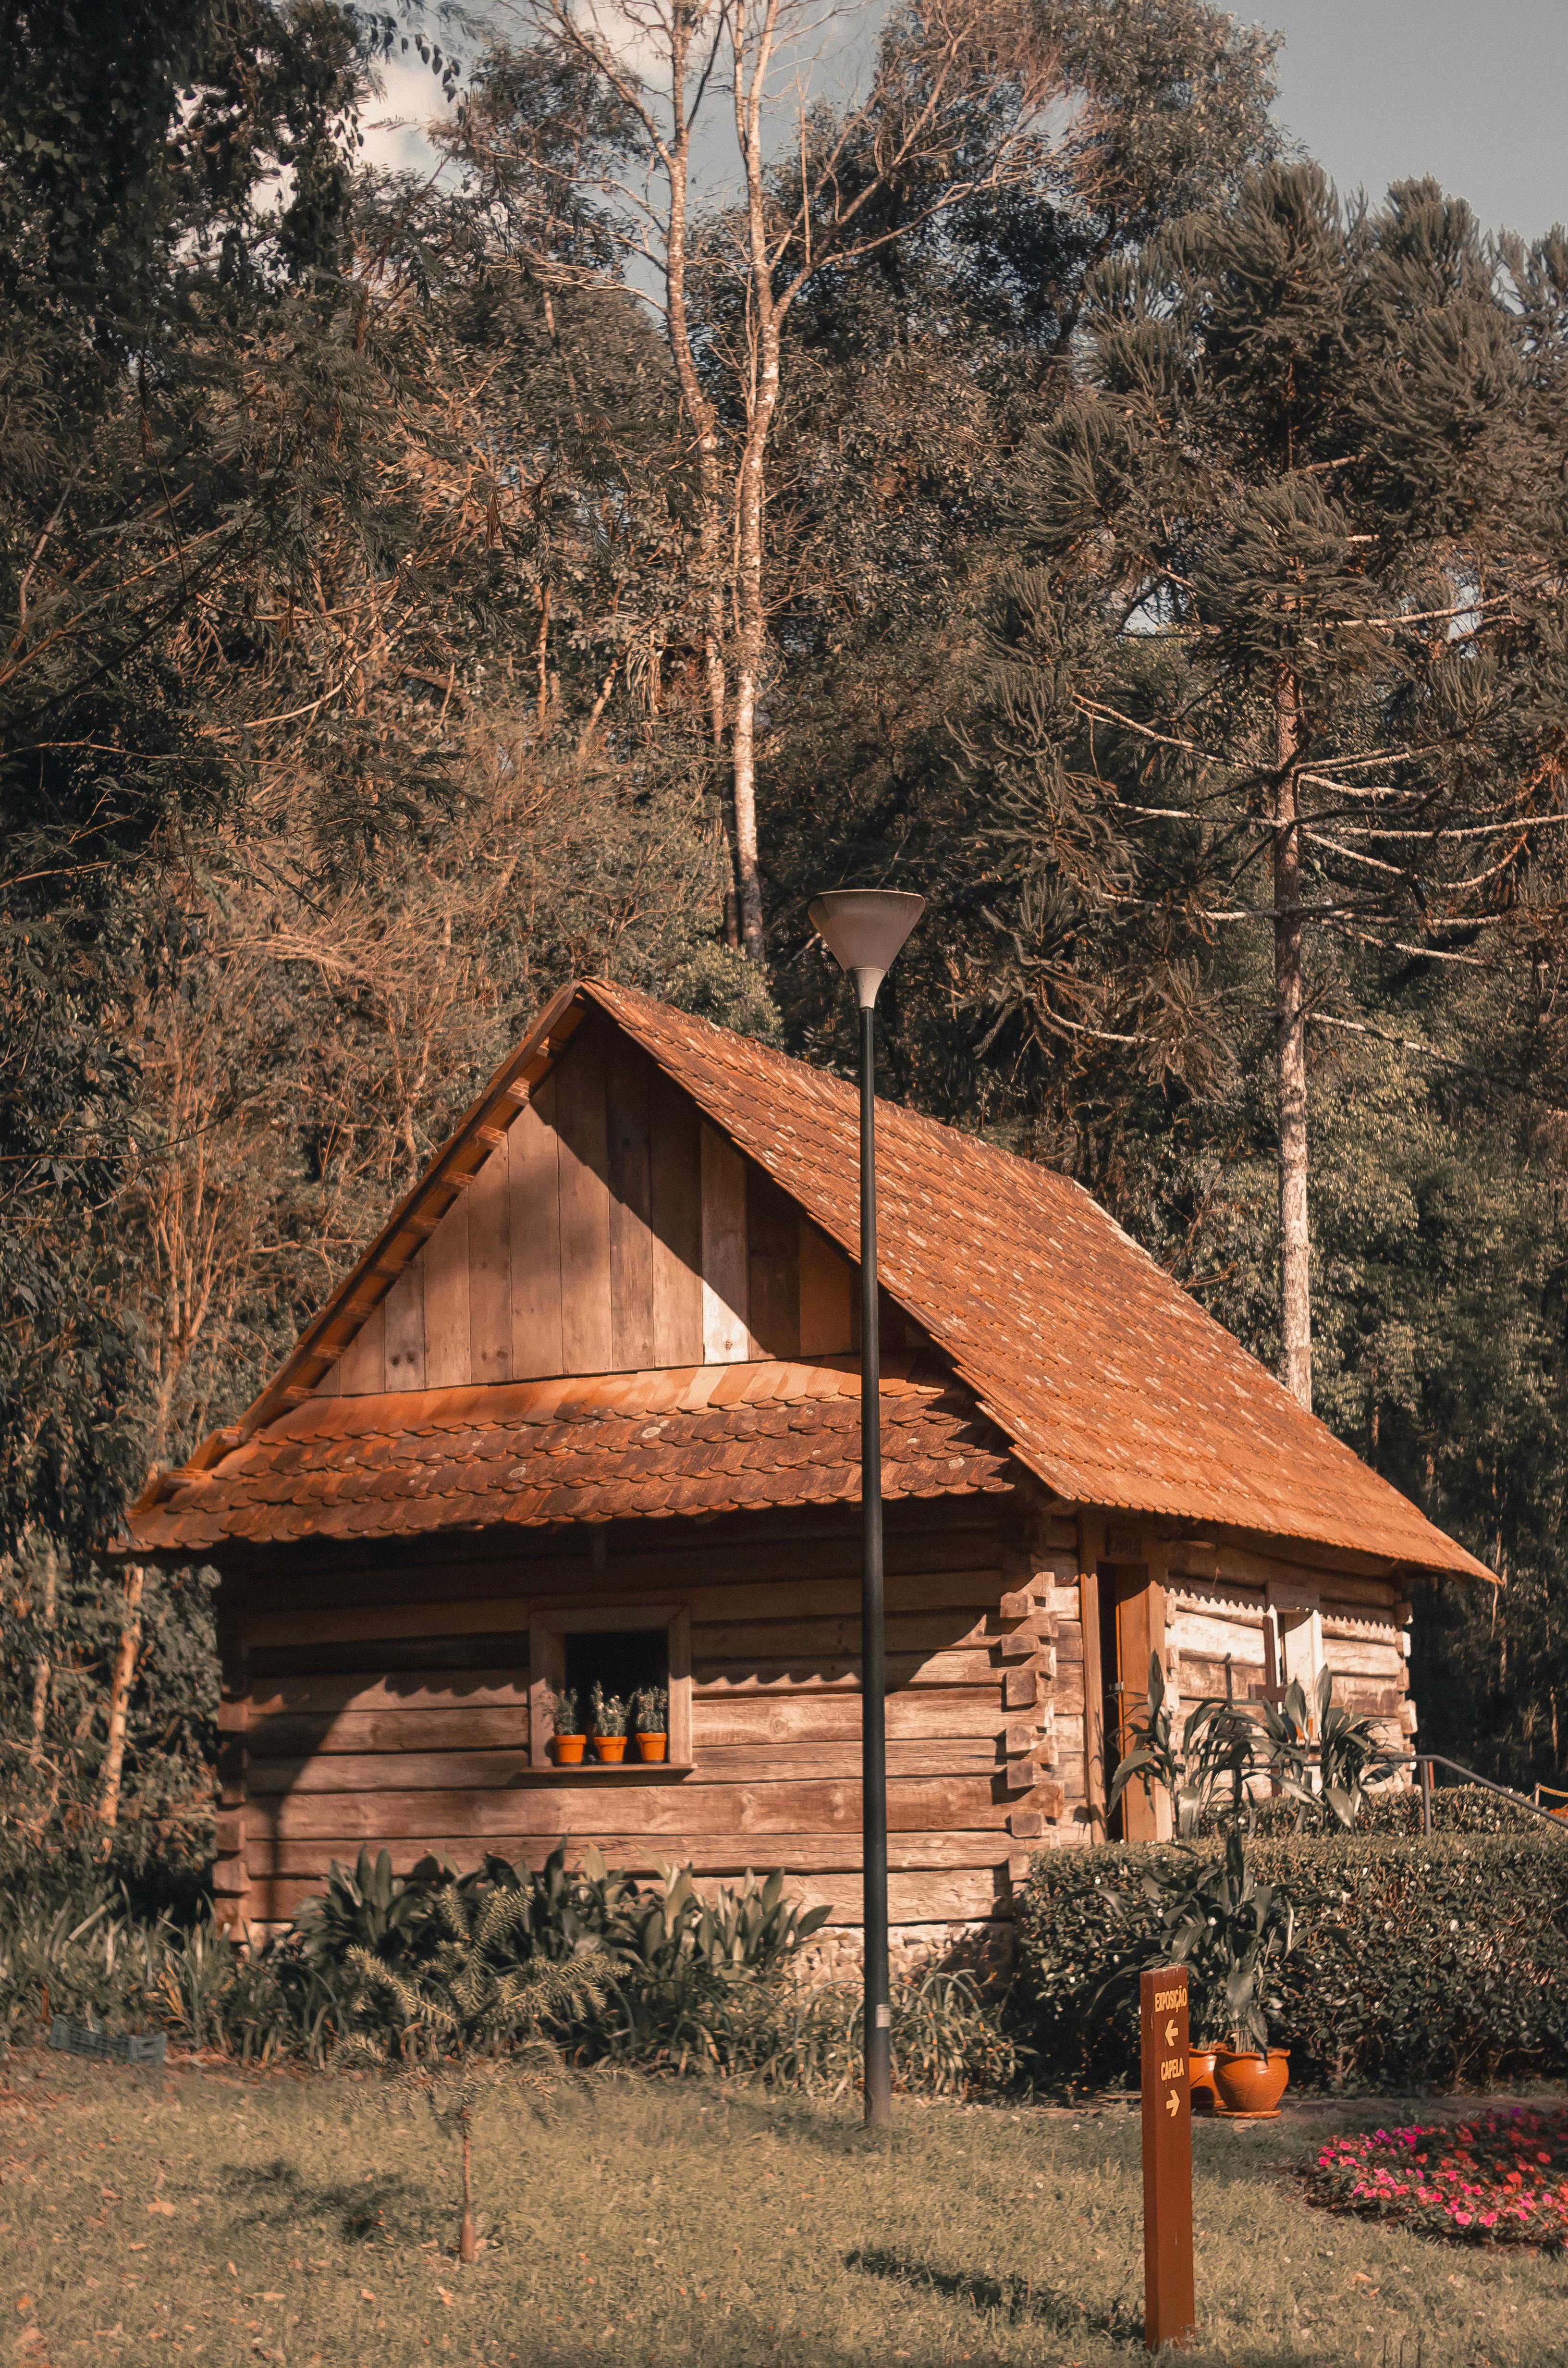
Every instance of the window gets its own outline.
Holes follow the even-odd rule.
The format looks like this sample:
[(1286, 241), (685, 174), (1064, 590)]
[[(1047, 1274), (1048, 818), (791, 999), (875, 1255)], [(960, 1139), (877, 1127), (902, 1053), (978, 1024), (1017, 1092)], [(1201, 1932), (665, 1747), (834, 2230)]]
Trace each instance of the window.
[(529, 1758), (532, 1770), (557, 1773), (550, 1747), (554, 1733), (549, 1696), (570, 1684), (585, 1703), (596, 1677), (607, 1693), (628, 1697), (642, 1685), (668, 1686), (668, 1757), (665, 1762), (647, 1764), (630, 1761), (616, 1767), (576, 1766), (558, 1772), (576, 1779), (653, 1777), (691, 1766), (689, 1614), (685, 1606), (624, 1605), (590, 1610), (575, 1605), (537, 1612), (530, 1626), (529, 1712)]
[(669, 1662), (667, 1629), (567, 1630), (562, 1639), (564, 1684), (574, 1691), (585, 1712), (597, 1681), (607, 1696), (618, 1696), (629, 1703), (640, 1689), (668, 1686)]

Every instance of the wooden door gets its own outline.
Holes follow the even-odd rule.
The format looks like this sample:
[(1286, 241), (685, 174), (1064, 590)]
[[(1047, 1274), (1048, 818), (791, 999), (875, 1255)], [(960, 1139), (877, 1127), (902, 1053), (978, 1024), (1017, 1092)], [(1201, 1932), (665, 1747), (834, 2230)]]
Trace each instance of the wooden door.
[[(1146, 1713), (1150, 1656), (1164, 1647), (1163, 1591), (1152, 1585), (1148, 1564), (1125, 1562), (1100, 1565), (1101, 1657), (1108, 1777), (1131, 1745), (1133, 1725)], [(1169, 1827), (1162, 1793), (1148, 1797), (1137, 1782), (1122, 1794), (1110, 1827), (1114, 1838), (1129, 1840), (1154, 1839)]]

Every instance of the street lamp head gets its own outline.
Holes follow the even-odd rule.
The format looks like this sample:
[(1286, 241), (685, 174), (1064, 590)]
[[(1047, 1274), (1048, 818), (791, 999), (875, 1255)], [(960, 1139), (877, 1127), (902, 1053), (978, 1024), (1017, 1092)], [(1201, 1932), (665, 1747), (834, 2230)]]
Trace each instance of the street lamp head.
[(821, 893), (809, 905), (809, 917), (843, 970), (853, 977), (862, 1009), (874, 1006), (880, 985), (926, 907), (926, 900), (914, 893), (877, 889), (846, 889)]

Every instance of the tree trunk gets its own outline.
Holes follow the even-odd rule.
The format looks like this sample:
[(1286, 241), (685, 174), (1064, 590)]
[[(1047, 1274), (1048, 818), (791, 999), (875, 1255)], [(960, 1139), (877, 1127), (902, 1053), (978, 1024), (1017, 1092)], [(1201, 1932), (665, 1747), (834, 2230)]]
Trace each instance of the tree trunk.
[(690, 339), (687, 278), (691, 115), (688, 108), (687, 75), (694, 27), (691, 8), (678, 6), (670, 17), (671, 137), (661, 152), (668, 176), (669, 208), (665, 230), (665, 332), (684, 404), (696, 439), (699, 477), (697, 573), (704, 613), (704, 658), (720, 826), (725, 856), (724, 919), (726, 943), (734, 948), (740, 940), (735, 852), (723, 784), (727, 697), (725, 652), (725, 611), (722, 540), (722, 490), (717, 411), (703, 389)]
[(146, 1579), (143, 1566), (131, 1565), (126, 1573), (124, 1618), (115, 1659), (108, 1697), (108, 1746), (104, 1766), (99, 1817), (107, 1831), (112, 1831), (118, 1821), (125, 1748), (129, 1698), (135, 1673), (142, 1636), (142, 1608)]
[[(36, 1666), (30, 1713), (29, 1766), (37, 1767), (42, 1763), (52, 1670), (52, 1655), (47, 1641), (40, 1647)], [(44, 1539), (40, 1549), (43, 1559), (43, 1588), (40, 1623), (45, 1639), (51, 1640), (56, 1620), (57, 1558), (53, 1540)]]
[(756, 808), (756, 701), (767, 642), (764, 586), (764, 543), (767, 451), (780, 383), (781, 319), (767, 222), (763, 117), (764, 97), (778, 23), (780, 0), (765, 0), (757, 44), (752, 56), (749, 86), (745, 77), (745, 13), (743, 0), (731, 19), (735, 67), (733, 85), (737, 133), (745, 176), (748, 226), (749, 296), (756, 319), (751, 375), (747, 390), (745, 438), (736, 479), (736, 603), (739, 625), (732, 741), (732, 771), (735, 835), (735, 860), (743, 951), (759, 965), (766, 957)]
[(472, 2209), (471, 2163), (471, 2132), (468, 2116), (465, 2112), (462, 2131), (462, 2182), (463, 2210), (460, 2235), (459, 2256), (461, 2262), (471, 2264), (476, 2260), (477, 2245)]
[(1279, 1221), (1281, 1293), (1281, 1380), (1306, 1410), (1312, 1407), (1312, 1367), (1307, 1105), (1301, 901), (1301, 861), (1295, 766), (1300, 738), (1298, 689), (1293, 670), (1281, 666), (1275, 684), (1278, 770), (1274, 812), (1273, 873), (1279, 1160)]

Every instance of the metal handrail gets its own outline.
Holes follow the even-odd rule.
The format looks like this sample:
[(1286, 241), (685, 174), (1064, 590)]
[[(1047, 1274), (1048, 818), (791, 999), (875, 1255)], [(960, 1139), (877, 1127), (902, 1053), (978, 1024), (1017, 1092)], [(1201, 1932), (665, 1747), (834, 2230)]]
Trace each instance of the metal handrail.
[[(1542, 1808), (1517, 1790), (1486, 1777), (1441, 1753), (1419, 1752), (1404, 1755), (1385, 1752), (1378, 1754), (1378, 1763), (1384, 1767), (1415, 1767), (1418, 1770), (1422, 1802), (1422, 1830), (1425, 1837), (1432, 1834), (1432, 1768), (1440, 1764), (1471, 1783), (1494, 1792), (1551, 1824), (1561, 1833), (1568, 1837), (1568, 1817)], [(1308, 1757), (1317, 1757), (1318, 1746), (1308, 1745)]]
[(1387, 1765), (1414, 1765), (1418, 1769), (1422, 1793), (1423, 1834), (1429, 1837), (1432, 1832), (1432, 1767), (1442, 1765), (1470, 1782), (1492, 1791), (1551, 1824), (1561, 1833), (1568, 1834), (1568, 1819), (1544, 1809), (1526, 1796), (1439, 1753), (1417, 1753), (1397, 1759), (1391, 1755), (1383, 1755)]

